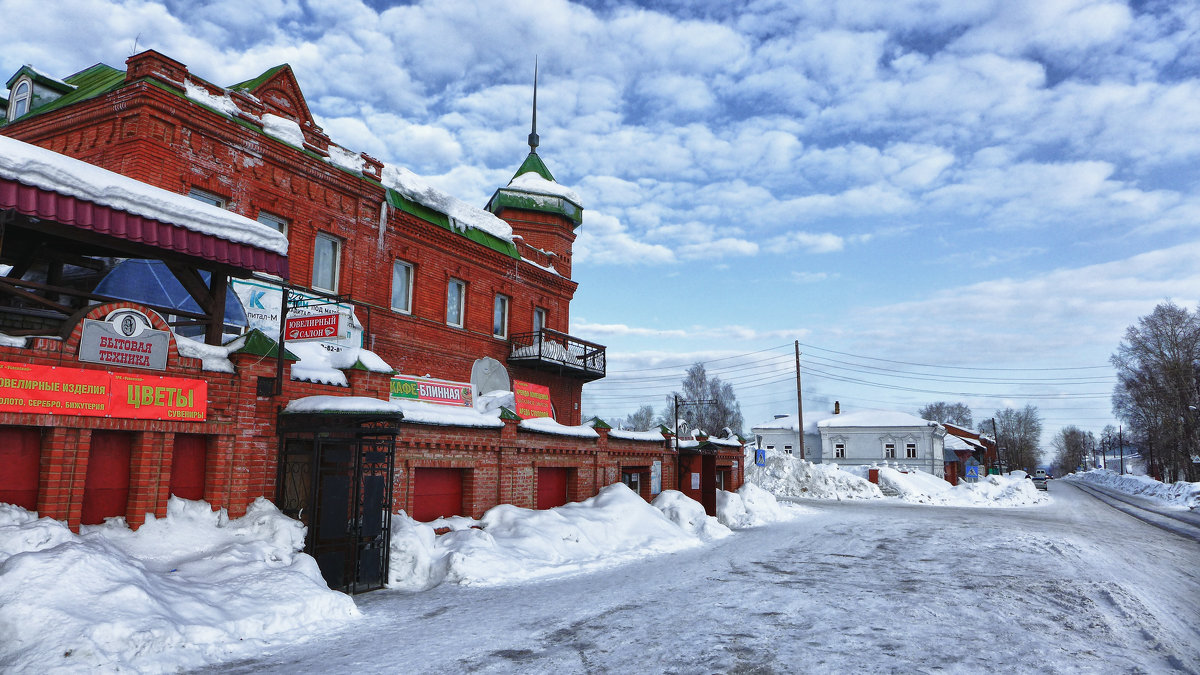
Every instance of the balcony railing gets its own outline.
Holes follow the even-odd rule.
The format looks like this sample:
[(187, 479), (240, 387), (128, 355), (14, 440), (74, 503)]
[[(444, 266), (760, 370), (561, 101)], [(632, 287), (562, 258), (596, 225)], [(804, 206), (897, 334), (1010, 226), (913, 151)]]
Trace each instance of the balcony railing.
[(541, 370), (552, 371), (580, 378), (589, 381), (602, 378), (606, 375), (606, 351), (604, 346), (584, 341), (557, 331), (545, 329), (536, 332), (513, 335), (510, 340), (509, 363)]

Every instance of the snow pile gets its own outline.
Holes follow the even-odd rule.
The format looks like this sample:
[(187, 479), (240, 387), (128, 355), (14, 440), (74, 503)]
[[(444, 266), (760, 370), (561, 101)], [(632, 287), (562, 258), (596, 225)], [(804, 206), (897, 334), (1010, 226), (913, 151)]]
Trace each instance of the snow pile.
[(1173, 484), (1163, 483), (1147, 476), (1121, 475), (1106, 469), (1098, 469), (1070, 474), (1067, 479), (1091, 483), (1132, 495), (1153, 499), (1174, 505), (1195, 509), (1200, 506), (1200, 483), (1179, 481)]
[(219, 95), (214, 95), (206, 88), (189, 80), (185, 83), (185, 94), (188, 98), (214, 109), (230, 117), (236, 117), (240, 109), (227, 93), (223, 92)]
[[(652, 500), (651, 505), (661, 511), (665, 517), (686, 532), (706, 541), (727, 537), (732, 533), (730, 527), (717, 518), (707, 515), (702, 504), (676, 490), (665, 490)], [(718, 491), (718, 495), (723, 494), (731, 494)]]
[[(681, 550), (730, 535), (729, 527), (704, 513), (703, 506), (678, 491), (664, 491), (650, 504), (620, 482), (603, 488), (596, 497), (546, 510), (531, 510), (504, 504), (491, 509), (479, 520), (457, 517), (420, 524), (402, 512), (393, 517), (388, 586), (408, 590), (425, 590), (445, 582), (476, 586), (497, 585), (588, 572), (651, 555)], [(789, 509), (783, 509), (769, 496), (751, 487), (740, 492), (739, 527), (789, 518)], [(452, 530), (435, 536), (436, 529)]]
[(791, 520), (808, 510), (792, 504), (781, 505), (772, 494), (748, 481), (737, 493), (721, 490), (717, 491), (717, 509), (720, 522), (729, 528), (740, 529), (759, 526), (782, 521)]
[(747, 462), (746, 481), (753, 484), (778, 497), (805, 497), (819, 499), (875, 499), (883, 496), (878, 487), (862, 477), (840, 469), (837, 464), (816, 464), (785, 453), (767, 451), (766, 466), (760, 467), (751, 461)]
[(1036, 488), (1032, 480), (1027, 479), (1024, 472), (1017, 471), (1005, 476), (989, 475), (975, 483), (965, 483), (955, 486), (936, 476), (922, 471), (905, 472), (887, 466), (871, 467), (854, 467), (864, 472), (871, 468), (878, 469), (880, 486), (884, 493), (897, 496), (902, 500), (913, 503), (947, 506), (995, 507), (1024, 506), (1052, 502), (1050, 496)]
[(88, 671), (129, 669), (144, 672), (176, 671), (234, 657), (250, 656), (275, 639), (294, 639), (297, 632), (308, 632), (351, 619), (359, 614), (350, 597), (327, 589), (313, 558), (300, 552), (305, 530), (300, 523), (282, 515), (269, 501), (259, 498), (244, 517), (230, 521), (224, 511), (213, 512), (207, 503), (170, 499), (166, 519), (150, 519), (134, 533), (119, 519), (72, 534), (63, 524), (10, 505), (0, 504), (0, 636), (0, 672)]
[(685, 531), (620, 482), (603, 488), (595, 497), (547, 510), (531, 510), (505, 504), (490, 508), (474, 526), (434, 537), (432, 528), (440, 523), (421, 524), (400, 513), (393, 518), (389, 586), (420, 591), (446, 581), (463, 585), (493, 585), (584, 572), (657, 553), (669, 552), (700, 545), (701, 539)]
[(359, 154), (336, 145), (332, 144), (328, 147), (329, 156), (328, 161), (338, 167), (357, 173), (362, 173), (366, 166), (366, 162)]
[(261, 117), (264, 132), (298, 148), (303, 148), (305, 141), (302, 129), (298, 123), (290, 119), (268, 113), (264, 113)]

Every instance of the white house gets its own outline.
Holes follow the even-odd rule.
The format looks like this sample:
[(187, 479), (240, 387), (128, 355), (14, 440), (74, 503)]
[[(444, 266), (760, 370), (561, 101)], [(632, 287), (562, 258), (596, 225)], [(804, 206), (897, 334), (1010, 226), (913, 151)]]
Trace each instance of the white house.
[[(800, 457), (798, 430), (799, 426), (797, 415), (775, 415), (774, 419), (754, 425), (751, 430), (758, 448), (780, 451)], [(821, 447), (819, 435), (815, 433), (814, 427), (811, 423), (804, 437), (805, 460), (819, 463), (821, 459)]]
[(824, 462), (846, 465), (868, 465), (886, 462), (923, 471), (944, 478), (944, 439), (947, 432), (941, 424), (901, 412), (875, 411), (865, 411), (838, 415), (817, 422)]

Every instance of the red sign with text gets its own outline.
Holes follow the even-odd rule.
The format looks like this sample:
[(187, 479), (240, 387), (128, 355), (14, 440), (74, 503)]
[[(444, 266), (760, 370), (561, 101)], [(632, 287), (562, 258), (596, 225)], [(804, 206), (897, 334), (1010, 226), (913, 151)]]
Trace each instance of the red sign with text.
[(0, 412), (11, 412), (186, 421), (202, 421), (206, 419), (207, 405), (207, 381), (111, 372), (109, 371), (0, 362)]
[(550, 400), (549, 388), (545, 386), (514, 380), (513, 387), (517, 415), (523, 418), (546, 417), (552, 417), (553, 412)]
[(112, 415), (116, 417), (142, 419), (152, 419), (182, 421), (202, 421), (206, 419), (207, 403), (207, 381), (137, 374), (113, 373)]
[(307, 340), (329, 340), (339, 337), (340, 315), (336, 313), (313, 315), (288, 318), (285, 323), (285, 331), (286, 339), (298, 341)]

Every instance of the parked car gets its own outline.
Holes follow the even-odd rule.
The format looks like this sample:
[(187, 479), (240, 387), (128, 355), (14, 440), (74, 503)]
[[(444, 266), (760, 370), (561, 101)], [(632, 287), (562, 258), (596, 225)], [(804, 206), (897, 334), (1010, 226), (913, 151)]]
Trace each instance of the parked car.
[(1032, 478), (1037, 489), (1044, 490), (1048, 490), (1048, 483), (1049, 477), (1045, 469), (1037, 469)]

